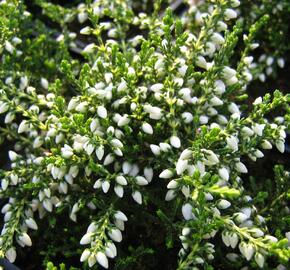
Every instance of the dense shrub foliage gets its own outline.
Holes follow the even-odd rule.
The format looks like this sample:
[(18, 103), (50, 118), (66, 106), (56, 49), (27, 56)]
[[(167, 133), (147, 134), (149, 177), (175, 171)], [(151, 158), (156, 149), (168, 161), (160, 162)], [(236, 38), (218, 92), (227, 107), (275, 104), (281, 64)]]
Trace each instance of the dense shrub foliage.
[[(82, 3), (78, 1), (29, 1), (1, 0), (0, 5), (0, 91), (1, 185), (0, 194), (3, 218), (3, 227), (0, 238), (0, 256), (29, 269), (58, 269), (59, 262), (65, 262), (69, 269), (257, 269), (286, 269), (290, 257), (289, 208), (290, 186), (285, 149), (286, 135), (289, 128), (289, 95), (274, 89), (263, 89), (268, 93), (258, 96), (251, 94), (251, 86), (263, 83), (270, 77), (277, 78), (289, 56), (289, 27), (290, 1), (246, 1), (230, 0), (198, 1), (143, 1), (99, 0)], [(264, 164), (259, 159), (268, 160), (273, 153), (280, 157), (274, 162)], [(63, 263), (59, 269), (67, 268)], [(178, 9), (177, 2), (182, 2)]]

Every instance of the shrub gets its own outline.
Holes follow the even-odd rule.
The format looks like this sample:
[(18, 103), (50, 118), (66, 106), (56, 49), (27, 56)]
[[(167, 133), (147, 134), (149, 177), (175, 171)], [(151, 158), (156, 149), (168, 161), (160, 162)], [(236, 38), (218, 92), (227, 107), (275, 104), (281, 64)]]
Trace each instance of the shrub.
[[(139, 4), (134, 1), (102, 1), (74, 6), (63, 6), (40, 0), (26, 3), (6, 0), (0, 4), (1, 28), (1, 80), (0, 111), (2, 115), (0, 131), (3, 147), (9, 158), (1, 170), (1, 197), (5, 204), (2, 208), (4, 223), (0, 241), (0, 255), (14, 262), (20, 247), (30, 247), (35, 241), (46, 262), (62, 254), (72, 260), (78, 255), (84, 269), (98, 265), (107, 268), (119, 250), (122, 255), (114, 264), (115, 269), (128, 269), (137, 265), (139, 269), (153, 269), (152, 255), (155, 251), (136, 240), (148, 233), (147, 239), (158, 236), (160, 227), (164, 240), (160, 246), (160, 250), (173, 249), (179, 254), (176, 269), (198, 269), (231, 268), (247, 266), (271, 269), (285, 266), (290, 256), (287, 229), (289, 221), (278, 218), (287, 213), (286, 203), (289, 196), (289, 173), (281, 166), (276, 167), (273, 188), (262, 181), (258, 191), (252, 188), (254, 176), (246, 177), (252, 163), (268, 154), (273, 145), (283, 154), (285, 150), (286, 131), (289, 127), (289, 96), (278, 91), (258, 97), (251, 103), (247, 91), (252, 82), (271, 73), (264, 73), (263, 51), (254, 52), (259, 44), (259, 36), (271, 19), (266, 13), (260, 14), (255, 22), (234, 22), (238, 16), (239, 1), (213, 1), (195, 6), (188, 0), (186, 12), (177, 17), (170, 8), (163, 13), (163, 4), (157, 0), (152, 7), (145, 1)], [(287, 49), (276, 48), (281, 68), (284, 61), (281, 55)], [(274, 68), (274, 61), (266, 60), (266, 68)], [(136, 249), (126, 247), (137, 241)], [(51, 261), (46, 269), (56, 269)], [(263, 217), (269, 210), (272, 214), (267, 219)], [(125, 225), (128, 221), (130, 231), (126, 232)], [(127, 245), (120, 244), (124, 235)]]

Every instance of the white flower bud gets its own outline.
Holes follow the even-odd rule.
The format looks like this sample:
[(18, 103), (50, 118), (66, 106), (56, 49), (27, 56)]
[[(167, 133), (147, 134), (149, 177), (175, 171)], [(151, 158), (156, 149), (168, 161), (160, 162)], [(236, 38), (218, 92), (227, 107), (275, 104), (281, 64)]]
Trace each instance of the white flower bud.
[(196, 60), (196, 65), (201, 68), (206, 69), (207, 69), (207, 63), (204, 57), (202, 56), (198, 56)]
[(160, 151), (161, 153), (160, 148), (160, 147), (156, 145), (152, 144), (151, 143), (150, 148), (153, 154), (157, 156), (160, 155)]
[(229, 20), (233, 19), (237, 17), (237, 15), (236, 11), (235, 11), (232, 9), (226, 9), (225, 12), (225, 20)]
[(247, 244), (243, 242), (241, 242), (239, 246), (240, 251), (248, 261), (251, 259), (254, 254), (255, 250), (254, 246), (251, 244)]
[(27, 246), (32, 246), (32, 242), (31, 239), (27, 233), (22, 233), (18, 238), (20, 242)]
[(120, 175), (116, 177), (116, 182), (121, 185), (127, 185), (127, 181), (125, 177), (121, 175)]
[(128, 221), (128, 219), (124, 213), (120, 211), (117, 211), (114, 216), (115, 218), (123, 221)]
[(252, 127), (253, 130), (255, 134), (259, 135), (257, 136), (261, 136), (263, 135), (263, 131), (265, 127), (265, 124), (254, 124)]
[(82, 245), (86, 245), (91, 243), (93, 239), (92, 240), (93, 233), (89, 232), (90, 233), (87, 233), (81, 238), (80, 243)]
[(183, 114), (182, 112), (182, 118), (186, 124), (187, 123), (188, 123), (192, 122), (193, 118), (193, 115), (192, 114), (188, 112), (184, 112)]
[(228, 181), (229, 179), (229, 172), (224, 166), (222, 169), (221, 167), (218, 171), (219, 175), (223, 180)]
[(247, 173), (248, 171), (245, 165), (241, 162), (237, 162), (235, 165), (236, 170), (241, 173)]
[(170, 139), (170, 143), (173, 147), (178, 148), (182, 147), (181, 146), (181, 143), (179, 138), (176, 136), (172, 136)]
[(31, 229), (36, 230), (38, 229), (38, 227), (34, 219), (30, 217), (31, 218), (26, 219), (25, 222), (27, 226)]
[(229, 239), (230, 245), (233, 249), (237, 246), (239, 239), (237, 234), (236, 233), (232, 233), (230, 234), (229, 235)]
[(144, 170), (144, 175), (148, 182), (151, 182), (153, 177), (153, 169), (150, 167), (145, 167)]
[(194, 218), (194, 216), (192, 212), (193, 207), (192, 206), (191, 204), (187, 203), (183, 205), (182, 208), (182, 213), (185, 220), (189, 220)]
[(262, 268), (263, 268), (265, 261), (265, 260), (264, 256), (260, 253), (256, 253), (255, 256), (255, 260), (259, 267)]
[(6, 257), (9, 261), (10, 262), (12, 263), (15, 262), (17, 254), (16, 255), (16, 251), (14, 247), (12, 247), (8, 249), (5, 254)]
[(18, 128), (18, 132), (19, 134), (25, 132), (29, 131), (29, 123), (25, 120), (23, 120), (20, 124)]
[(122, 234), (120, 230), (116, 228), (113, 228), (108, 234), (111, 239), (116, 242), (121, 242), (122, 240)]
[(141, 176), (137, 176), (135, 179), (137, 184), (141, 186), (148, 185), (148, 182), (145, 177)]
[(85, 48), (84, 48), (82, 52), (85, 53), (89, 54), (93, 53), (96, 47), (97, 46), (93, 43), (88, 44)]
[(88, 264), (90, 268), (91, 267), (95, 264), (97, 260), (96, 261), (96, 257), (94, 253), (93, 253), (89, 256), (88, 260)]
[(97, 261), (100, 265), (106, 269), (108, 269), (108, 260), (105, 254), (104, 253), (99, 251), (98, 253), (97, 251), (96, 257)]
[(159, 174), (159, 178), (167, 179), (172, 177), (173, 176), (173, 172), (171, 170), (167, 169), (166, 169)]
[(159, 83), (152, 85), (150, 88), (151, 91), (156, 92), (160, 92), (160, 90), (162, 90), (164, 86), (163, 84)]
[(43, 202), (43, 206), (48, 212), (52, 212), (52, 204), (51, 200), (47, 198), (47, 200), (46, 198)]
[(176, 165), (176, 171), (177, 175), (181, 175), (187, 168), (188, 162), (188, 160), (185, 160), (179, 159)]
[(141, 205), (142, 203), (142, 196), (140, 192), (138, 191), (134, 191), (132, 194), (132, 198), (139, 204)]
[(114, 188), (114, 191), (119, 198), (122, 198), (124, 193), (124, 190), (122, 186), (118, 185), (117, 184)]
[(97, 113), (99, 117), (105, 119), (103, 118), (107, 118), (107, 111), (105, 107), (103, 106), (99, 106), (97, 109)]
[(223, 199), (222, 200), (221, 199), (217, 205), (219, 209), (226, 209), (230, 207), (231, 205), (232, 204), (228, 201)]
[(167, 188), (170, 189), (174, 189), (178, 187), (178, 182), (176, 180), (172, 180), (168, 183)]
[(238, 151), (238, 143), (239, 141), (237, 137), (233, 136), (230, 136), (226, 138), (226, 142), (228, 147), (234, 152)]
[(148, 123), (143, 123), (142, 126), (142, 130), (146, 133), (151, 135), (152, 133), (153, 135), (153, 130), (152, 126)]
[(80, 260), (82, 262), (86, 261), (89, 257), (91, 254), (89, 250), (90, 249), (85, 249), (82, 254)]
[(104, 164), (103, 162), (104, 166), (106, 166), (112, 163), (113, 161), (114, 163), (115, 157), (112, 155), (114, 154), (109, 154), (105, 157)]
[(279, 152), (284, 153), (285, 149), (285, 142), (281, 140), (277, 140), (275, 143), (276, 147), (279, 151)]
[(176, 194), (175, 194), (174, 190), (170, 190), (166, 193), (165, 200), (166, 201), (170, 201), (175, 198)]
[(110, 187), (110, 182), (108, 181), (104, 181), (102, 184), (102, 189), (104, 193), (107, 193)]

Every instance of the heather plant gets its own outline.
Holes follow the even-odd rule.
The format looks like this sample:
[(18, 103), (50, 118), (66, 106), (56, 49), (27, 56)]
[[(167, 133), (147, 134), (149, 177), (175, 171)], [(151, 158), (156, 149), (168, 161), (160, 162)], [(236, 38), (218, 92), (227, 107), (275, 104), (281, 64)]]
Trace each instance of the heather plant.
[[(262, 180), (249, 169), (274, 147), (281, 153), (285, 152), (286, 133), (289, 128), (289, 96), (277, 90), (250, 101), (248, 89), (253, 81), (266, 79), (273, 72), (266, 72), (270, 68), (276, 70), (275, 63), (259, 49), (261, 32), (272, 19), (267, 8), (249, 23), (237, 16), (243, 8), (238, 0), (221, 0), (196, 3), (187, 0), (185, 12), (178, 16), (161, 1), (129, 1), (107, 0), (65, 5), (58, 5), (45, 0), (23, 1), (1, 0), (0, 5), (1, 26), (0, 101), (1, 125), (0, 130), (3, 160), (0, 173), (1, 183), (0, 195), (4, 220), (0, 240), (0, 256), (14, 262), (18, 255), (37, 244), (36, 257), (39, 251), (46, 263), (60, 254), (73, 261), (76, 256), (81, 263), (81, 269), (154, 269), (153, 255), (155, 251), (149, 246), (127, 247), (121, 242), (130, 243), (130, 239), (142, 238), (142, 234), (158, 235), (153, 226), (158, 223), (164, 236), (160, 249), (176, 251), (175, 269), (286, 269), (290, 255), (289, 244), (289, 171), (281, 165), (275, 166), (273, 179)], [(278, 66), (284, 66), (284, 49), (277, 47)], [(59, 269), (49, 262), (46, 269)], [(75, 266), (68, 260), (69, 268)]]

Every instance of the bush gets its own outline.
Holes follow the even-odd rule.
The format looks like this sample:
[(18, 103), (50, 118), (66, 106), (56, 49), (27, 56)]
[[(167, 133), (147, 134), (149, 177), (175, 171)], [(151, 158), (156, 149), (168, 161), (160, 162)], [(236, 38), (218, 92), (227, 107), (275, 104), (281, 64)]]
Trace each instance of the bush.
[[(280, 1), (273, 1), (272, 6), (248, 2), (241, 6), (238, 0), (201, 2), (188, 1), (183, 3), (185, 11), (178, 15), (163, 2), (103, 0), (78, 4), (78, 0), (62, 5), (43, 0), (25, 1), (2, 0), (0, 5), (1, 29), (1, 75), (0, 111), (2, 115), (0, 131), (2, 147), (1, 196), (4, 221), (0, 242), (0, 256), (8, 258), (12, 263), (20, 253), (19, 263), (29, 256), (29, 266), (39, 269), (40, 263), (48, 269), (59, 269), (54, 264), (64, 263), (71, 269), (97, 267), (120, 269), (238, 269), (242, 268), (286, 269), (290, 255), (289, 240), (289, 173), (281, 164), (274, 167), (273, 179), (263, 173), (264, 168), (258, 160), (264, 157), (269, 159), (273, 145), (281, 153), (285, 152), (286, 133), (289, 128), (289, 95), (276, 90), (259, 97), (251, 97), (250, 86), (280, 72), (278, 68), (284, 67), (289, 49), (280, 39), (273, 38), (275, 31), (267, 26), (279, 21), (275, 26), (285, 34), (289, 29), (287, 23), (269, 14)], [(287, 18), (290, 5), (284, 0), (284, 9), (277, 8), (276, 12)], [(248, 20), (246, 16), (249, 10), (254, 15)]]

